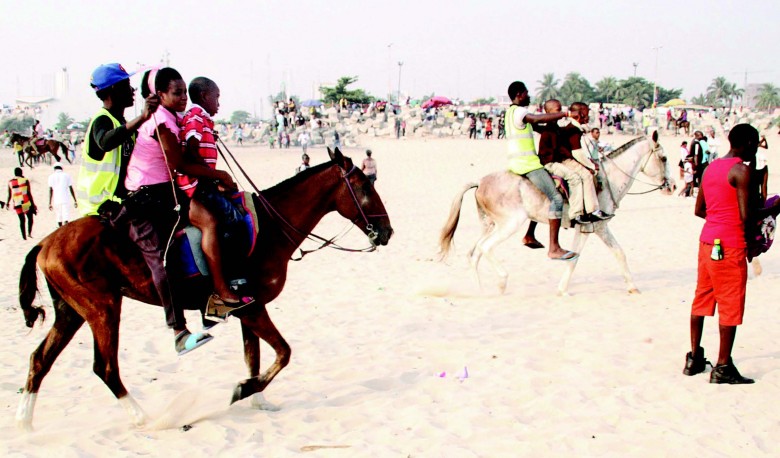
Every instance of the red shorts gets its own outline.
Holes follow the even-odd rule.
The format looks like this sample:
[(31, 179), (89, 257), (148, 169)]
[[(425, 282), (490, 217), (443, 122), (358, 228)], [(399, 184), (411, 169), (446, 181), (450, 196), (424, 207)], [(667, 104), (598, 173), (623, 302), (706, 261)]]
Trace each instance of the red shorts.
[(717, 304), (720, 325), (729, 326), (742, 325), (746, 293), (747, 271), (746, 248), (731, 248), (723, 247), (724, 258), (716, 262), (710, 258), (713, 245), (700, 242), (698, 257), (698, 272), (697, 285), (692, 307), (691, 315), (700, 316), (714, 316), (715, 309)]

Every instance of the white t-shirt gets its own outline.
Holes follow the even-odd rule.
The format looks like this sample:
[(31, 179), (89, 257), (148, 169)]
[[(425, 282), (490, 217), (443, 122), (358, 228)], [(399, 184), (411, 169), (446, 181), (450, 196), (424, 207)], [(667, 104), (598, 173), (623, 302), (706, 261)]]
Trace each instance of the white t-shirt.
[(522, 107), (518, 106), (513, 113), (513, 119), (512, 121), (517, 129), (521, 130), (525, 128), (525, 124), (524, 119), (528, 112), (528, 107)]
[(681, 146), (680, 149), (680, 157), (683, 162), (685, 161), (689, 154), (687, 147)]
[(308, 145), (310, 139), (309, 135), (304, 132), (299, 135), (298, 140), (301, 145)]
[(69, 175), (61, 170), (56, 170), (48, 179), (48, 184), (52, 191), (52, 205), (67, 205), (73, 202), (70, 195), (69, 190), (72, 185), (72, 181)]
[(684, 161), (684, 179), (685, 183), (688, 183), (692, 182), (694, 177), (693, 172), (693, 167), (690, 161), (686, 161), (685, 163)]

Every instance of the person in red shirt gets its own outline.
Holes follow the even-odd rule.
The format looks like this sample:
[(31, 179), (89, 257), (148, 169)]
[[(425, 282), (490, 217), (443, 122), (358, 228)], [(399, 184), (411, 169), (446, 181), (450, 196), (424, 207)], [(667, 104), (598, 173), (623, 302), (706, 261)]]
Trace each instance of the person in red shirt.
[[(731, 148), (728, 154), (712, 162), (704, 174), (695, 206), (695, 215), (706, 219), (699, 240), (697, 285), (690, 318), (691, 352), (687, 353), (683, 374), (690, 376), (705, 372), (707, 363), (701, 343), (705, 315), (713, 316), (717, 305), (719, 317), (720, 343), (718, 360), (710, 375), (710, 383), (729, 384), (749, 384), (755, 381), (741, 375), (732, 361), (731, 354), (738, 325), (742, 324), (746, 292), (747, 270), (747, 245), (745, 235), (746, 222), (764, 217), (763, 213), (776, 215), (780, 208), (776, 205), (766, 210), (750, 209), (751, 169), (745, 162), (754, 163), (759, 140), (757, 130), (748, 124), (741, 124), (734, 127), (728, 135)], [(720, 254), (718, 247), (714, 246), (716, 239), (721, 247)]]
[(225, 319), (229, 313), (252, 303), (254, 299), (250, 297), (240, 297), (228, 287), (223, 274), (218, 227), (220, 223), (233, 224), (243, 219), (243, 215), (223, 193), (234, 193), (238, 189), (230, 174), (216, 168), (218, 154), (214, 132), (214, 123), (212, 116), (218, 112), (220, 92), (215, 82), (205, 77), (199, 77), (192, 80), (188, 88), (192, 105), (185, 115), (182, 123), (181, 140), (184, 144), (186, 164), (177, 174), (177, 184), (191, 198), (189, 216), (191, 223), (202, 232), (202, 246), (213, 279), (215, 293), (210, 297), (205, 316)]

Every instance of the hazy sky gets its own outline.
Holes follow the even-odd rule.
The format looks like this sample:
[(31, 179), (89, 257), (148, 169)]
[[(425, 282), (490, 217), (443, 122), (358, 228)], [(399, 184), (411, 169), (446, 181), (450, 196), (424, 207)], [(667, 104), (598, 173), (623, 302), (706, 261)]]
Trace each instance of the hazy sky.
[(0, 103), (12, 104), (17, 95), (40, 95), (57, 70), (67, 66), (70, 80), (69, 114), (82, 120), (100, 105), (88, 86), (90, 72), (99, 64), (118, 61), (130, 70), (141, 64), (155, 64), (168, 52), (171, 66), (178, 69), (187, 81), (199, 75), (212, 77), (221, 86), (222, 108), (218, 117), (227, 117), (237, 108), (259, 113), (268, 107), (268, 94), (279, 92), (284, 81), (289, 91), (303, 99), (310, 98), (316, 85), (334, 83), (341, 75), (359, 76), (357, 86), (380, 98), (398, 87), (399, 61), (403, 61), (400, 90), (415, 97), (433, 93), (466, 99), (502, 95), (511, 80), (522, 80), (534, 91), (543, 73), (552, 72), (561, 79), (569, 72), (579, 72), (593, 83), (608, 74), (621, 78), (634, 74), (633, 62), (638, 62), (637, 74), (652, 81), (655, 76), (656, 46), (664, 46), (658, 53), (657, 82), (667, 88), (682, 88), (686, 99), (704, 92), (714, 77), (722, 75), (742, 87), (746, 68), (749, 82), (780, 82), (780, 65), (775, 55), (780, 41), (779, 15), (774, 1), (565, 1), (452, 1), (271, 0), (207, 2), (200, 0), (172, 1), (86, 1), (58, 2), (3, 0), (0, 10), (0, 32), (4, 46), (0, 80)]

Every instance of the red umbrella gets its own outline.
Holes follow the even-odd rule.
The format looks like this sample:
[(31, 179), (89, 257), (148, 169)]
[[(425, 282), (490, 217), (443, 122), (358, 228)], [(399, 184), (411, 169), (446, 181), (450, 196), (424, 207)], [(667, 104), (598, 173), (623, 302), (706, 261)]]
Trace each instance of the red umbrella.
[(438, 107), (452, 104), (451, 100), (445, 97), (441, 96), (435, 96), (425, 101), (421, 106), (421, 108), (425, 109), (434, 107)]

